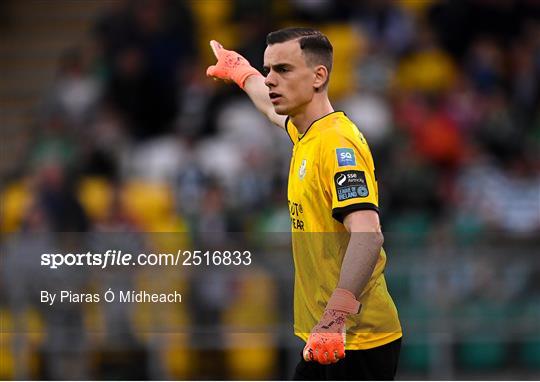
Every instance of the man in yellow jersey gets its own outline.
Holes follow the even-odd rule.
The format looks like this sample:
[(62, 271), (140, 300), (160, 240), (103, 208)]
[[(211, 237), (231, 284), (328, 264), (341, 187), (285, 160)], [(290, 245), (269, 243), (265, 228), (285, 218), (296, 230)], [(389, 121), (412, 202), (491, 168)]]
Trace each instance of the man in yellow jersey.
[(249, 96), (257, 108), (275, 124), (286, 131), (294, 144), (289, 175), (288, 200), (293, 232), (293, 255), (295, 267), (294, 327), (296, 335), (306, 341), (301, 360), (296, 368), (294, 379), (331, 380), (394, 379), (398, 362), (402, 333), (396, 308), (388, 292), (383, 272), (386, 262), (378, 213), (378, 191), (373, 160), (367, 143), (357, 128), (342, 111), (335, 111), (329, 101), (327, 91), (332, 66), (333, 48), (327, 37), (317, 30), (305, 28), (288, 28), (269, 33), (264, 58), (265, 78), (236, 52), (224, 49), (216, 40), (210, 43), (218, 62), (207, 69), (207, 75), (238, 84)]

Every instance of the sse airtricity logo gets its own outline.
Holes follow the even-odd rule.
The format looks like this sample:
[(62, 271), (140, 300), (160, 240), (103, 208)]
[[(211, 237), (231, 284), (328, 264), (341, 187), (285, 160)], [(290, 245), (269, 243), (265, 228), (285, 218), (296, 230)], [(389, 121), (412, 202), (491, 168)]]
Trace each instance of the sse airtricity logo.
[(347, 170), (345, 171), (336, 173), (334, 176), (336, 195), (339, 202), (355, 198), (364, 198), (369, 195), (369, 191), (364, 171), (354, 170)]
[(336, 151), (337, 158), (338, 162), (338, 166), (352, 166), (356, 165), (355, 155), (353, 149), (349, 148), (337, 148)]

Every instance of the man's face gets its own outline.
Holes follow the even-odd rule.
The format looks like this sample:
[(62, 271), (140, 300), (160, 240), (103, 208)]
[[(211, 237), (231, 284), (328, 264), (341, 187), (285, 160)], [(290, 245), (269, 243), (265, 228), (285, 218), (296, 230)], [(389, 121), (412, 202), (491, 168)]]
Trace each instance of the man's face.
[(277, 114), (293, 116), (302, 112), (307, 104), (311, 101), (315, 92), (314, 87), (315, 76), (314, 69), (308, 66), (299, 44), (298, 40), (291, 40), (283, 43), (279, 43), (267, 46), (264, 55), (264, 67), (267, 74), (265, 83), (269, 89), (269, 93), (271, 101)]

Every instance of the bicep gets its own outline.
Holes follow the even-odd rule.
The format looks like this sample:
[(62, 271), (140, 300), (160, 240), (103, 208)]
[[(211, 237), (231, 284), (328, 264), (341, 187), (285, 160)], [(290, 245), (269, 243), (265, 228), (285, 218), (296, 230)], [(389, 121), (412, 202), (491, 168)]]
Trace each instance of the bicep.
[(286, 116), (278, 115), (275, 111), (268, 94), (268, 89), (264, 82), (264, 77), (260, 76), (251, 76), (247, 78), (244, 86), (244, 90), (248, 95), (258, 110), (264, 114), (271, 122), (281, 128), (285, 129)]
[(286, 124), (287, 117), (282, 115), (278, 115), (277, 113), (273, 112), (272, 111), (268, 117), (271, 122), (277, 126), (285, 130), (286, 128), (285, 124)]
[(376, 211), (370, 210), (357, 210), (359, 211), (354, 211), (346, 215), (343, 221), (343, 223), (346, 228), (348, 232), (373, 232), (380, 233), (381, 231), (379, 215)]

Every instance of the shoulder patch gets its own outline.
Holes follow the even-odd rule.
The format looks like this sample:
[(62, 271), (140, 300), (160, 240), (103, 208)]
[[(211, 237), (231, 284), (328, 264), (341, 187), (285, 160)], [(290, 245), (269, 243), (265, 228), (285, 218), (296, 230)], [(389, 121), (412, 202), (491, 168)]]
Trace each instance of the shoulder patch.
[(335, 173), (334, 180), (336, 191), (338, 201), (343, 201), (354, 198), (362, 198), (367, 197), (369, 193), (364, 172), (356, 170), (351, 170)]
[(355, 154), (353, 149), (351, 148), (337, 148), (336, 151), (337, 158), (338, 162), (338, 166), (342, 167), (343, 166), (354, 166), (356, 165)]

